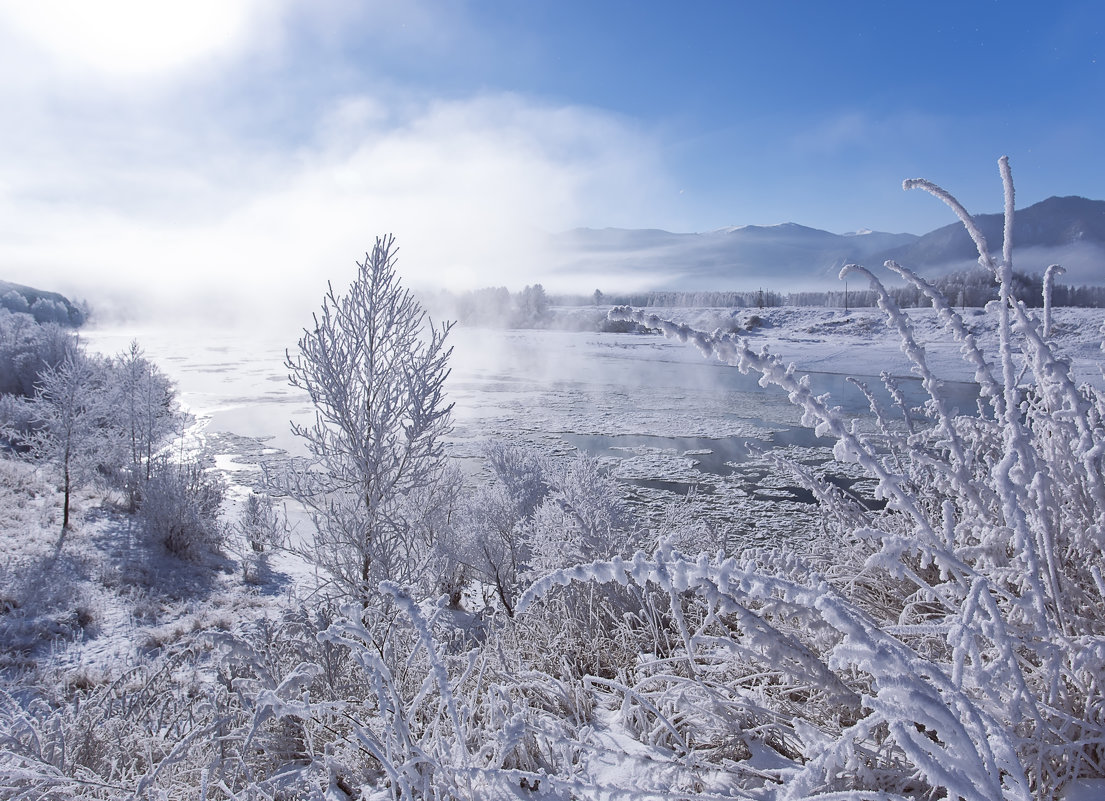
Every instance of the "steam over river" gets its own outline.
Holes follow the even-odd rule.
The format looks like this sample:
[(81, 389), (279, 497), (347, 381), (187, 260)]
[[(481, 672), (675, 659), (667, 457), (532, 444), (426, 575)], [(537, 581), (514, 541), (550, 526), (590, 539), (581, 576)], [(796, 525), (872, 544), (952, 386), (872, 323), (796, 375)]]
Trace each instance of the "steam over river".
[[(689, 495), (701, 515), (715, 522), (727, 543), (797, 536), (817, 525), (816, 506), (773, 456), (821, 470), (829, 459), (831, 443), (799, 425), (797, 413), (779, 389), (759, 387), (756, 376), (742, 375), (736, 368), (703, 360), (694, 348), (652, 336), (544, 331), (503, 331), (457, 328), (449, 335), (454, 348), (448, 398), (454, 405), (455, 430), (449, 448), (473, 481), (482, 480), (481, 444), (489, 438), (533, 446), (544, 452), (566, 456), (581, 450), (602, 458), (646, 514), (655, 515), (664, 503)], [(256, 334), (210, 330), (93, 330), (81, 334), (90, 349), (109, 354), (121, 352), (136, 337), (147, 353), (177, 384), (182, 402), (204, 423), (200, 429), (215, 463), (237, 484), (251, 486), (259, 480), (258, 465), (304, 453), (289, 429), (289, 421), (310, 422), (314, 416), (307, 397), (289, 385), (283, 364), (286, 346), (295, 354), (294, 337), (263, 337)], [(848, 415), (869, 416), (865, 398), (842, 374), (812, 373), (813, 390), (829, 393)], [(828, 479), (870, 501), (870, 487), (836, 464)], [(963, 411), (974, 408), (973, 387), (950, 384)], [(911, 405), (921, 404), (925, 396), (916, 380), (900, 381)], [(865, 380), (886, 400), (877, 377)]]

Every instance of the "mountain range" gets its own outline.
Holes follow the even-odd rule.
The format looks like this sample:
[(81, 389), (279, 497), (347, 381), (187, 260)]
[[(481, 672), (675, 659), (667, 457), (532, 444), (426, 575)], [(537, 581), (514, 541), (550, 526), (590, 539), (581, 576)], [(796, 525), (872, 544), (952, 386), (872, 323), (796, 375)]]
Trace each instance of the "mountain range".
[[(837, 288), (839, 269), (850, 261), (878, 269), (887, 258), (931, 276), (973, 266), (978, 262), (974, 245), (962, 224), (954, 223), (922, 235), (865, 231), (841, 235), (789, 222), (772, 226), (738, 226), (702, 233), (674, 233), (653, 229), (576, 229), (554, 236), (553, 245), (559, 255), (559, 273), (565, 277), (599, 277), (613, 287), (632, 283), (635, 288), (695, 290), (744, 289), (767, 287), (783, 291)], [(1014, 268), (1025, 273), (1042, 273), (1049, 264), (1058, 263), (1067, 269), (1062, 282), (1072, 285), (1105, 285), (1105, 202), (1072, 196), (1052, 197), (1016, 212), (1014, 220)], [(1004, 221), (1001, 214), (975, 215), (975, 220), (992, 251), (1000, 256)]]

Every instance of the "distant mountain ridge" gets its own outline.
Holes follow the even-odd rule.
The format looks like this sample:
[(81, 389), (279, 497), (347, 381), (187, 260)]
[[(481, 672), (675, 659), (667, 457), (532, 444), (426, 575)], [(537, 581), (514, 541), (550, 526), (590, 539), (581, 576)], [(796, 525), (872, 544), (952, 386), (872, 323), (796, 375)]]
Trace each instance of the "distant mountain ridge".
[[(840, 268), (851, 261), (878, 269), (887, 258), (930, 275), (974, 265), (978, 261), (974, 246), (962, 225), (956, 222), (923, 235), (864, 231), (848, 234), (837, 234), (793, 223), (770, 226), (735, 226), (702, 233), (673, 233), (656, 229), (575, 229), (554, 237), (553, 244), (560, 255), (561, 274), (600, 277), (612, 286), (620, 279), (653, 289), (746, 289), (760, 286), (781, 289), (835, 289)], [(1017, 211), (1014, 220), (1015, 268), (1025, 272), (1042, 272), (1049, 263), (1060, 263), (1068, 270), (1063, 282), (1073, 284), (1105, 285), (1105, 202), (1078, 197), (1053, 197)], [(976, 215), (975, 219), (992, 250), (1000, 252), (1004, 220), (1001, 214)]]
[[(1016, 261), (1016, 249), (1031, 248), (1063, 248), (1079, 244), (1105, 244), (1105, 201), (1091, 200), (1077, 196), (1053, 197), (1015, 212), (1013, 234)], [(888, 251), (887, 257), (921, 266), (943, 265), (964, 260), (975, 261), (978, 252), (965, 229), (960, 223), (953, 223), (925, 234), (909, 245)], [(1004, 226), (1004, 214), (985, 214), (974, 216), (976, 224), (985, 237), (992, 253), (1000, 253)]]

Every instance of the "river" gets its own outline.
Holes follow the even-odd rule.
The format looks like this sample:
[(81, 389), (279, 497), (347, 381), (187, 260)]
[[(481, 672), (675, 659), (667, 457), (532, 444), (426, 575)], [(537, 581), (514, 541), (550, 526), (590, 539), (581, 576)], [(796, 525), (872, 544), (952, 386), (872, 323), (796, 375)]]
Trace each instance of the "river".
[[(696, 512), (724, 530), (728, 542), (769, 542), (814, 529), (819, 520), (810, 495), (772, 461), (771, 453), (827, 474), (829, 479), (862, 495), (870, 488), (854, 470), (830, 463), (830, 443), (799, 425), (797, 412), (782, 393), (729, 366), (703, 360), (695, 349), (654, 336), (550, 331), (510, 331), (456, 328), (449, 337), (454, 349), (448, 388), (455, 424), (447, 446), (473, 482), (483, 480), (481, 449), (492, 438), (567, 457), (581, 450), (603, 459), (625, 488), (627, 497), (648, 515), (657, 516), (664, 505), (685, 497), (698, 506)], [(288, 383), (284, 349), (295, 351), (294, 337), (233, 330), (103, 329), (82, 332), (84, 343), (95, 352), (121, 353), (133, 338), (176, 383), (181, 401), (198, 421), (193, 431), (201, 435), (213, 464), (239, 488), (259, 486), (260, 464), (277, 462), (304, 451), (290, 431), (290, 421), (310, 422), (314, 414), (307, 397)], [(817, 393), (828, 392), (847, 416), (869, 416), (866, 399), (841, 373), (811, 373), (811, 385)], [(966, 385), (950, 385), (953, 396), (963, 407), (973, 405), (973, 389)], [(921, 404), (925, 396), (916, 380), (901, 382), (911, 404)]]

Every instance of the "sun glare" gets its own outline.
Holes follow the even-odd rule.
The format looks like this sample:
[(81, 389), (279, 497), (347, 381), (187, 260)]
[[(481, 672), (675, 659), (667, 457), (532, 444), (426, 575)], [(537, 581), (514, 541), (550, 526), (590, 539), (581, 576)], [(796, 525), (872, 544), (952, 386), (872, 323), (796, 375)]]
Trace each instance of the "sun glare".
[(39, 0), (33, 3), (11, 2), (4, 0), (0, 2), (0, 13), (19, 33), (62, 63), (122, 77), (173, 71), (233, 48), (242, 41), (257, 5), (253, 0), (192, 0), (188, 2), (147, 2), (143, 0), (103, 0), (93, 3), (76, 0)]

